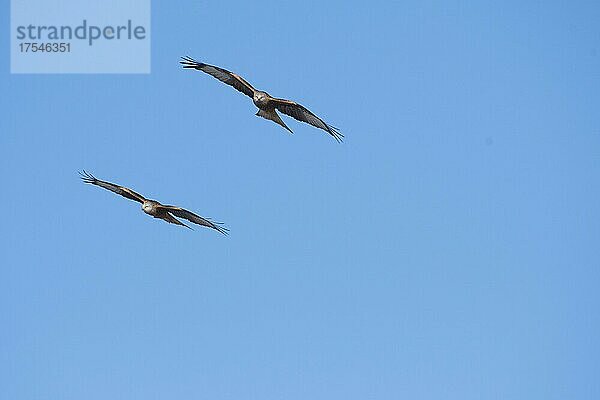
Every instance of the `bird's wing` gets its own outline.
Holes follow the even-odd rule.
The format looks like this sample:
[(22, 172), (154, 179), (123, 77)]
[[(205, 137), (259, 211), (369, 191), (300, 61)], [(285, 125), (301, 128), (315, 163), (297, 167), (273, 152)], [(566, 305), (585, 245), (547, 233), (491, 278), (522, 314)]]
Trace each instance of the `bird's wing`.
[(185, 219), (193, 223), (214, 229), (223, 234), (227, 234), (229, 230), (227, 228), (223, 227), (221, 223), (213, 222), (206, 218), (204, 218), (190, 211), (184, 209), (180, 207), (168, 205), (159, 206), (165, 209), (170, 213), (177, 217)]
[(252, 98), (255, 90), (251, 84), (250, 84), (237, 74), (222, 68), (198, 62), (189, 57), (182, 57), (182, 61), (180, 61), (184, 68), (194, 69), (202, 71), (233, 87), (237, 90)]
[(96, 178), (91, 174), (83, 170), (80, 174), (82, 180), (86, 183), (96, 185), (111, 191), (129, 199), (142, 203), (146, 200), (143, 196), (128, 188), (121, 186), (108, 182), (100, 180)]
[(305, 107), (295, 102), (283, 99), (274, 98), (270, 100), (277, 110), (297, 120), (304, 122), (321, 129), (327, 132), (339, 142), (341, 142), (344, 136), (340, 133), (338, 129), (326, 123), (320, 118), (318, 117)]

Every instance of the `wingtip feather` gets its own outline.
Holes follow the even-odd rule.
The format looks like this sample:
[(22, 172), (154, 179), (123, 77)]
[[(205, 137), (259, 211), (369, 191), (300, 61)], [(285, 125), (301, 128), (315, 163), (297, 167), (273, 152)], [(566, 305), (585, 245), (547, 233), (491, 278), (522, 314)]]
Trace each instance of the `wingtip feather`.
[(187, 56), (183, 57), (182, 55), (180, 62), (183, 66), (183, 68), (193, 69), (197, 69), (203, 66), (203, 64), (197, 61), (191, 57)]
[(97, 179), (90, 173), (85, 170), (81, 170), (83, 171), (79, 171), (80, 178), (82, 179), (84, 183), (86, 183), (93, 184)]

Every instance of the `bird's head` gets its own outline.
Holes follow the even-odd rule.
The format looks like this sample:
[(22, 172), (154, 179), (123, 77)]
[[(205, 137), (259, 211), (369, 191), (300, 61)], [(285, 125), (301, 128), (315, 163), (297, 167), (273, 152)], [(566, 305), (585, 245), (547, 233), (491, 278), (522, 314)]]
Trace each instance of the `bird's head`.
[(254, 95), (254, 100), (257, 101), (264, 101), (267, 97), (266, 93), (257, 91)]

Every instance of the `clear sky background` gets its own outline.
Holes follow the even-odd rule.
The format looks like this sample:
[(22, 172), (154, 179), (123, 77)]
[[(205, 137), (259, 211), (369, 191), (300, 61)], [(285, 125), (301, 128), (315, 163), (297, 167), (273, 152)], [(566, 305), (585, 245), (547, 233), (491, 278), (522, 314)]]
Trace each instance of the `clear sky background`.
[[(424, 1), (410, 3), (333, 1), (208, 3), (153, 1), (151, 75), (9, 75), (9, 6), (2, 6), (0, 85), (0, 171), (3, 213), (0, 228), (0, 397), (4, 399), (398, 399), (600, 399), (600, 290), (600, 5), (596, 2), (472, 2)], [(297, 100), (342, 130), (347, 139), (341, 146), (323, 132), (285, 117), (295, 135), (258, 116), (252, 101), (201, 72), (184, 71), (177, 62), (183, 54), (233, 70), (273, 95)], [(226, 223), (232, 231), (228, 238), (208, 229), (188, 230), (145, 216), (137, 204), (78, 180), (80, 168), (166, 203), (176, 204)]]

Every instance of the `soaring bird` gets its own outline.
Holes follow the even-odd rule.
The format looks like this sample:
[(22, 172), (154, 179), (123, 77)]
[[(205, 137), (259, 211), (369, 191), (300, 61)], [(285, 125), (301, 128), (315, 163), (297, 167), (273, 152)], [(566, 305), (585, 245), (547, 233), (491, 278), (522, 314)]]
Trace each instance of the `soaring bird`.
[(253, 102), (259, 109), (256, 115), (273, 121), (289, 131), (293, 133), (291, 129), (282, 121), (276, 111), (277, 110), (299, 121), (304, 122), (328, 132), (336, 141), (341, 142), (344, 136), (340, 133), (338, 129), (326, 123), (320, 118), (303, 106), (293, 101), (273, 97), (266, 92), (257, 90), (250, 84), (240, 76), (223, 68), (198, 62), (189, 57), (182, 57), (181, 63), (185, 69), (194, 69), (202, 71), (235, 88), (235, 89), (252, 98)]
[(193, 223), (214, 229), (223, 234), (228, 234), (228, 229), (222, 226), (222, 224), (213, 222), (206, 218), (199, 216), (194, 213), (179, 207), (168, 205), (164, 205), (154, 200), (147, 199), (141, 195), (130, 189), (116, 184), (100, 180), (96, 178), (91, 174), (83, 170), (80, 175), (84, 183), (99, 186), (111, 191), (131, 200), (141, 203), (143, 212), (153, 217), (162, 219), (169, 223), (184, 226), (192, 230), (192, 228), (178, 220), (176, 217), (183, 218)]

